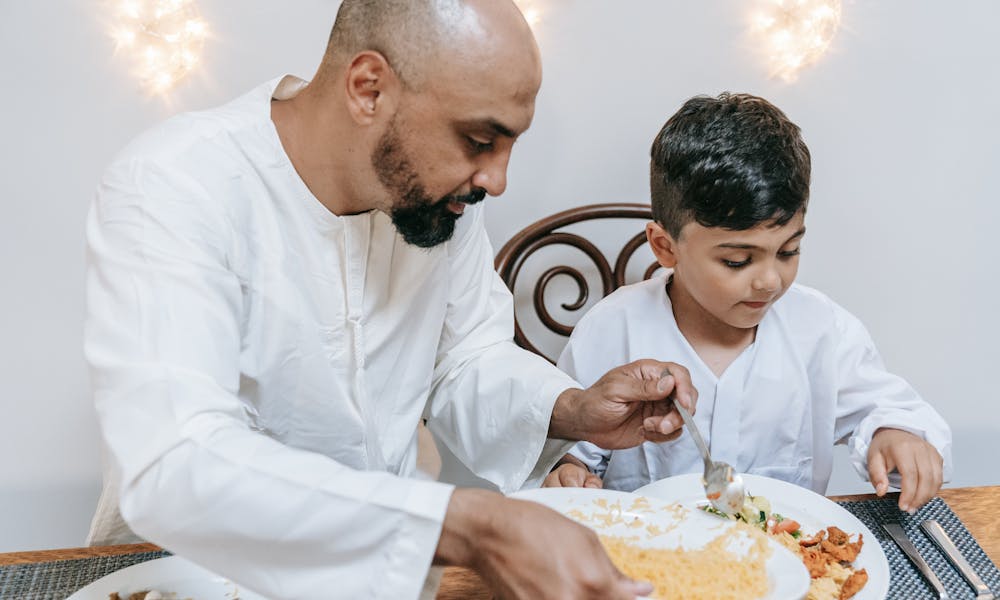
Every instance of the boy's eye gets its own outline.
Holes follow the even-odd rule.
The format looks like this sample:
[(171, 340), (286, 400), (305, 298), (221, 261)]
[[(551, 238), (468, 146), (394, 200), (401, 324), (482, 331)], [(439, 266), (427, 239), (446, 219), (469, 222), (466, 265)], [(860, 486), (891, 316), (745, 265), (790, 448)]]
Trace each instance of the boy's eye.
[(722, 263), (726, 266), (733, 269), (738, 269), (746, 266), (751, 263), (751, 259), (749, 257), (744, 260), (740, 261), (735, 261), (726, 259), (722, 259)]
[(800, 248), (796, 248), (792, 250), (780, 251), (778, 254), (779, 257), (784, 258), (789, 258), (800, 255)]

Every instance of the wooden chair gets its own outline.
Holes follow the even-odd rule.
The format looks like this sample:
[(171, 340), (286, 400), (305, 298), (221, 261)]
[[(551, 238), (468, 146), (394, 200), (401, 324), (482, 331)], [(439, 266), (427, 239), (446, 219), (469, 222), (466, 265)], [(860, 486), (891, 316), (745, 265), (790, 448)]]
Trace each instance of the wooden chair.
[[(556, 231), (584, 221), (619, 219), (637, 219), (647, 222), (652, 220), (651, 209), (647, 204), (610, 203), (580, 206), (544, 218), (528, 226), (516, 234), (501, 248), (495, 259), (495, 268), (513, 294), (518, 277), (529, 257), (539, 249), (558, 244), (578, 249), (592, 261), (601, 282), (600, 299), (626, 283), (626, 271), (633, 254), (646, 243), (644, 229), (639, 229), (623, 246), (612, 264), (595, 244), (581, 235), (566, 231)], [(560, 304), (565, 311), (578, 311), (586, 305), (591, 295), (586, 275), (579, 269), (564, 264), (548, 267), (538, 278), (533, 288), (533, 304), (535, 312), (543, 325), (550, 331), (567, 338), (572, 333), (574, 325), (559, 322), (549, 313), (544, 301), (548, 284), (558, 275), (568, 275), (578, 286), (578, 296), (574, 302)], [(554, 358), (539, 350), (528, 338), (523, 329), (515, 311), (515, 341), (519, 346), (543, 356), (554, 362)], [(660, 266), (654, 261), (643, 273), (643, 279), (648, 279)]]

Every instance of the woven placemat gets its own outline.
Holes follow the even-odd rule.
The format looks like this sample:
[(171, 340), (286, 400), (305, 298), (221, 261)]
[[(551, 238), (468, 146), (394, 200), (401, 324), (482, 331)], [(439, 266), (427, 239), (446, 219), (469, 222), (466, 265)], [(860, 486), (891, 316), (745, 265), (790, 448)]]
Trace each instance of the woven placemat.
[(975, 599), (976, 595), (973, 590), (920, 528), (920, 522), (933, 518), (938, 521), (970, 564), (995, 595), (1000, 591), (1000, 572), (966, 528), (943, 500), (935, 498), (913, 515), (901, 512), (894, 497), (852, 502), (838, 503), (858, 518), (873, 532), (885, 552), (890, 567), (891, 577), (887, 600), (909, 600), (938, 597), (916, 568), (882, 528), (880, 524), (898, 522), (942, 583), (952, 600)]
[(88, 584), (112, 572), (149, 560), (170, 556), (167, 551), (141, 553), (27, 564), (0, 566), (0, 600), (63, 600)]

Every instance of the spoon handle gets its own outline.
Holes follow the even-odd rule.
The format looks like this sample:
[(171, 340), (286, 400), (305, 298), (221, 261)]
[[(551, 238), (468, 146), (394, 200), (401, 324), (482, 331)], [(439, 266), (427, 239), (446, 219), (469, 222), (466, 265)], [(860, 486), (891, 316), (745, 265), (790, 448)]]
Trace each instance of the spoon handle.
[(681, 416), (685, 424), (692, 436), (703, 457), (705, 464), (706, 472), (712, 464), (711, 456), (698, 428), (694, 422), (690, 414), (679, 402), (675, 401), (674, 405)]

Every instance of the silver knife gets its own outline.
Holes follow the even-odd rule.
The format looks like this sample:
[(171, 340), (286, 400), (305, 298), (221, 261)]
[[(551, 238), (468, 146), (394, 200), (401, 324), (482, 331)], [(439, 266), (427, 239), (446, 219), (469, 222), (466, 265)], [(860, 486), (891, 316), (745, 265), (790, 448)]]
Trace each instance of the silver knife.
[(961, 574), (974, 589), (977, 594), (977, 600), (994, 600), (994, 595), (978, 575), (960, 552), (941, 525), (935, 520), (925, 520), (920, 524), (923, 530), (938, 547), (949, 561)]
[(935, 590), (939, 600), (950, 600), (950, 597), (939, 579), (933, 572), (928, 564), (920, 554), (917, 549), (909, 539), (900, 525), (895, 523), (883, 523), (882, 527), (892, 538), (918, 569)]

